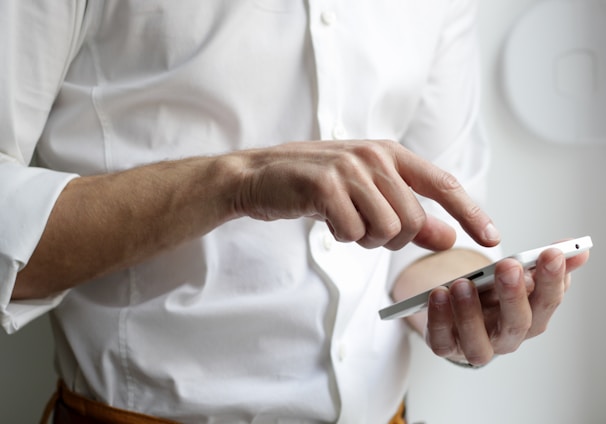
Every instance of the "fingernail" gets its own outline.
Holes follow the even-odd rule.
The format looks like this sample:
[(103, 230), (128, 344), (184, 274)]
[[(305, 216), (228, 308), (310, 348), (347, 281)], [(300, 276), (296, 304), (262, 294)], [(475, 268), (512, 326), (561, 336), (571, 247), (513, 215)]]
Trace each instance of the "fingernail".
[(563, 264), (564, 260), (563, 255), (558, 255), (553, 259), (545, 265), (545, 267), (550, 273), (554, 273), (558, 272)]
[(503, 273), (499, 274), (499, 280), (502, 284), (509, 285), (516, 285), (518, 282), (520, 278), (520, 270), (518, 267), (514, 267), (510, 269)]
[(447, 290), (441, 289), (436, 289), (438, 290), (434, 290), (431, 296), (431, 303), (437, 306), (440, 306), (449, 303), (449, 299)]
[(485, 239), (492, 242), (496, 242), (500, 241), (501, 236), (498, 230), (493, 223), (489, 223), (485, 228), (484, 231), (484, 235)]
[(452, 285), (450, 289), (453, 296), (458, 299), (462, 299), (471, 297), (472, 293), (471, 283), (463, 280)]

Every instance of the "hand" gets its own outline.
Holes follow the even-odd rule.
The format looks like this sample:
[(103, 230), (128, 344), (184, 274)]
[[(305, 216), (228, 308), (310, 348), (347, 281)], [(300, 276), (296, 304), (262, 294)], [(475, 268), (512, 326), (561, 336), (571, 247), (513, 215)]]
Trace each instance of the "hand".
[(536, 269), (532, 272), (524, 273), (520, 264), (512, 259), (504, 259), (497, 266), (495, 274), (495, 288), (478, 295), (475, 287), (466, 280), (458, 280), (449, 288), (436, 288), (430, 296), (426, 336), (427, 343), (437, 355), (459, 362), (468, 362), (474, 365), (483, 365), (490, 361), (495, 354), (505, 354), (515, 351), (523, 341), (544, 332), (555, 310), (562, 301), (563, 297), (571, 282), (570, 272), (584, 264), (588, 258), (588, 252), (566, 260), (558, 249), (549, 249), (541, 254), (538, 260)]
[[(454, 243), (455, 233), (450, 227), (434, 218), (426, 216), (412, 191), (437, 200), (456, 218), (479, 243), (492, 246), (500, 241), (489, 218), (473, 202), (453, 177), (394, 142), (378, 141), (323, 142), (291, 143), (263, 149), (239, 151), (211, 157), (197, 157), (151, 164), (115, 173), (76, 178), (68, 184), (57, 199), (42, 236), (26, 267), (19, 272), (12, 296), (16, 299), (42, 298), (102, 275), (132, 265), (192, 238), (201, 236), (230, 220), (242, 216), (268, 220), (315, 216), (325, 220), (338, 240), (355, 241), (366, 247), (385, 246), (396, 250), (410, 241), (434, 250), (448, 249)], [(84, 203), (88, 213), (80, 213)]]
[(268, 220), (314, 216), (325, 220), (338, 241), (354, 241), (367, 248), (382, 246), (396, 250), (411, 241), (433, 250), (443, 250), (451, 247), (455, 239), (455, 231), (443, 222), (425, 214), (413, 192), (434, 199), (456, 218), (473, 238), (482, 245), (493, 246), (499, 242), (499, 236), (489, 217), (474, 203), (453, 176), (412, 153), (397, 143), (388, 141), (361, 141), (331, 142), (324, 141), (291, 143), (265, 149), (237, 152), (244, 163), (238, 163), (242, 170), (243, 181), (236, 200), (237, 213), (259, 219)]

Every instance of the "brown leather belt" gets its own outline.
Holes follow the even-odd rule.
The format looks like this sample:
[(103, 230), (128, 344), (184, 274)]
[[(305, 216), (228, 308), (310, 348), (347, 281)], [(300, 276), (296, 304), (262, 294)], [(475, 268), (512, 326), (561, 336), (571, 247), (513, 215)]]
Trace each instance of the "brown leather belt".
[(52, 412), (53, 415), (53, 424), (179, 424), (174, 421), (116, 408), (110, 406), (103, 403), (88, 399), (69, 390), (63, 381), (59, 381), (56, 392), (48, 403), (40, 424), (47, 424)]
[[(99, 402), (88, 399), (69, 390), (61, 380), (57, 385), (57, 390), (47, 405), (40, 424), (47, 424), (51, 414), (53, 414), (53, 424), (178, 424), (177, 422), (165, 419), (134, 412), (115, 408)], [(406, 424), (405, 415), (405, 406), (402, 402), (395, 416), (390, 420), (388, 424)]]
[(404, 400), (400, 405), (398, 410), (391, 420), (390, 420), (388, 424), (407, 424), (406, 417), (406, 405)]

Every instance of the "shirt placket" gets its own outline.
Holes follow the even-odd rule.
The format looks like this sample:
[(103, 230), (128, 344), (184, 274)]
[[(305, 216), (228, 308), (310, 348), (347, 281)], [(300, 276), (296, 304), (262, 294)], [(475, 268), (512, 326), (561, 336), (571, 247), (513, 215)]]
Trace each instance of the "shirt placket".
[(337, 39), (339, 27), (339, 16), (336, 1), (319, 1), (309, 0), (309, 12), (310, 30), (316, 67), (316, 75), (318, 90), (317, 116), (321, 139), (326, 140), (341, 140), (347, 138), (347, 130), (342, 118), (342, 112), (341, 107), (342, 103), (340, 73), (339, 54)]
[[(346, 124), (343, 120), (343, 106), (342, 79), (339, 45), (339, 12), (337, 1), (309, 0), (309, 18), (310, 32), (316, 68), (316, 76), (318, 92), (317, 117), (321, 140), (343, 140), (349, 138)], [(324, 223), (316, 223), (310, 234), (310, 244), (313, 258), (324, 273), (335, 298), (334, 304), (336, 308), (331, 338), (331, 360), (336, 380), (336, 385), (341, 403), (338, 423), (356, 422), (363, 415), (364, 403), (361, 399), (356, 399), (361, 390), (349, 384), (348, 374), (355, 371), (351, 369), (349, 346), (347, 338), (347, 324), (355, 303), (351, 298), (355, 296), (339, 284), (339, 280), (343, 279), (343, 272), (339, 268), (347, 265), (339, 261), (337, 243)]]

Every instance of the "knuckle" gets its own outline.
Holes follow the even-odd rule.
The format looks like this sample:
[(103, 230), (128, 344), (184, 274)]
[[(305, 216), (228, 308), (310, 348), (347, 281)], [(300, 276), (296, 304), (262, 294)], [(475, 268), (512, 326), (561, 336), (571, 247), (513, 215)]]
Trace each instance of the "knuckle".
[(347, 243), (350, 242), (357, 242), (363, 238), (365, 233), (364, 227), (351, 222), (347, 222), (347, 219), (338, 218), (332, 223), (327, 220), (327, 222), (336, 241)]
[(498, 353), (502, 355), (512, 353), (516, 351), (520, 345), (521, 341), (520, 343), (505, 345), (501, 346), (497, 349), (494, 350)]
[(315, 183), (319, 186), (333, 184), (337, 184), (342, 185), (346, 179), (355, 179), (357, 175), (361, 175), (362, 169), (360, 160), (355, 153), (351, 149), (343, 148), (331, 154), (323, 165), (321, 174), (315, 179)]
[[(335, 234), (335, 238), (340, 242), (357, 242), (361, 243), (362, 240), (364, 240), (364, 231), (359, 229), (347, 227), (342, 229), (342, 230)], [(371, 245), (362, 247), (372, 247)]]
[(493, 359), (494, 353), (490, 351), (474, 351), (467, 353), (465, 353), (465, 357), (469, 363), (478, 366), (482, 366), (487, 364)]
[(333, 168), (327, 168), (321, 177), (323, 178), (313, 179), (312, 182), (314, 189), (323, 190), (329, 190), (335, 187), (340, 186), (341, 181), (338, 172)]
[(427, 327), (428, 333), (436, 337), (439, 335), (450, 335), (452, 330), (450, 324), (441, 320), (435, 319), (431, 319), (432, 311), (441, 312), (447, 309), (447, 305), (443, 305), (431, 304), (429, 309), (430, 319), (428, 320)]
[(539, 305), (543, 310), (550, 314), (554, 313), (555, 311), (562, 303), (563, 298), (562, 297), (558, 297), (558, 298), (550, 302), (546, 302)]
[(367, 236), (371, 239), (381, 241), (380, 244), (383, 244), (388, 241), (393, 239), (400, 233), (401, 229), (401, 223), (399, 219), (391, 219), (377, 225), (374, 225), (368, 228)]
[(503, 334), (507, 336), (508, 339), (516, 339), (520, 340), (524, 339), (531, 327), (531, 322), (527, 322), (516, 325), (508, 327), (509, 328), (504, 329)]
[(345, 216), (333, 216), (331, 220), (333, 222), (330, 226), (332, 234), (337, 241), (345, 243), (354, 242), (359, 242), (364, 239), (365, 231), (364, 226), (358, 222), (352, 221)]
[[(312, 196), (326, 201), (332, 201), (340, 199), (342, 196), (343, 187), (342, 180), (337, 172), (333, 169), (327, 169), (320, 178), (308, 180), (304, 183), (305, 187), (301, 187), (300, 190), (306, 193), (311, 193)], [(296, 190), (297, 186), (292, 188)]]
[(361, 160), (359, 155), (355, 151), (345, 150), (339, 159), (339, 167), (346, 170), (346, 172), (353, 172), (358, 171), (361, 167)]
[(421, 215), (399, 221), (398, 230), (396, 233), (395, 228), (388, 234), (393, 234), (388, 240), (386, 247), (392, 250), (397, 250), (412, 241), (421, 230), (425, 221), (425, 216)]
[[(470, 334), (474, 332), (477, 327), (475, 321), (475, 317), (464, 316), (459, 318), (459, 321), (457, 325), (460, 334)], [(458, 305), (454, 308), (459, 311), (459, 314), (464, 314), (468, 310), (472, 309), (474, 303), (466, 299), (458, 302)]]
[(466, 210), (464, 214), (464, 219), (471, 222), (476, 221), (483, 213), (482, 209), (478, 206), (478, 205), (474, 204)]
[(380, 242), (376, 240), (366, 236), (364, 236), (360, 238), (355, 241), (362, 247), (367, 249), (371, 249), (376, 248), (381, 246)]
[(422, 208), (418, 208), (417, 212), (410, 213), (408, 217), (403, 221), (403, 224), (400, 229), (400, 232), (404, 232), (409, 235), (413, 236), (419, 233), (425, 224), (427, 217), (424, 210)]
[(357, 241), (362, 247), (369, 248), (373, 248), (381, 246), (385, 246), (388, 247), (389, 243), (397, 238), (401, 231), (401, 222), (397, 219), (385, 220), (383, 223), (367, 226), (366, 231), (362, 238)]
[(352, 149), (352, 155), (359, 161), (363, 161), (374, 166), (381, 166), (385, 165), (388, 157), (386, 153), (388, 149), (386, 142), (368, 142), (357, 145)]
[(402, 229), (401, 221), (398, 219), (393, 219), (385, 224), (384, 235), (386, 239), (390, 240), (397, 236), (401, 231)]
[(436, 355), (443, 358), (449, 357), (457, 353), (455, 347), (450, 345), (439, 345), (433, 346), (432, 344), (431, 348), (432, 352)]
[(436, 177), (436, 182), (435, 180), (436, 187), (438, 187), (443, 191), (448, 192), (460, 191), (463, 188), (457, 178), (452, 174), (445, 171), (440, 171)]
[(564, 295), (562, 293), (556, 296), (548, 298), (544, 297), (537, 297), (534, 299), (534, 307), (539, 309), (550, 315), (555, 312), (556, 309), (562, 304)]
[(495, 351), (500, 354), (505, 354), (515, 352), (522, 342), (529, 337), (532, 321), (525, 322), (502, 329), (497, 337), (495, 338), (494, 342), (496, 346)]
[(529, 338), (537, 336), (542, 334), (547, 331), (547, 322), (540, 322), (542, 323), (535, 324), (528, 333), (527, 336)]

